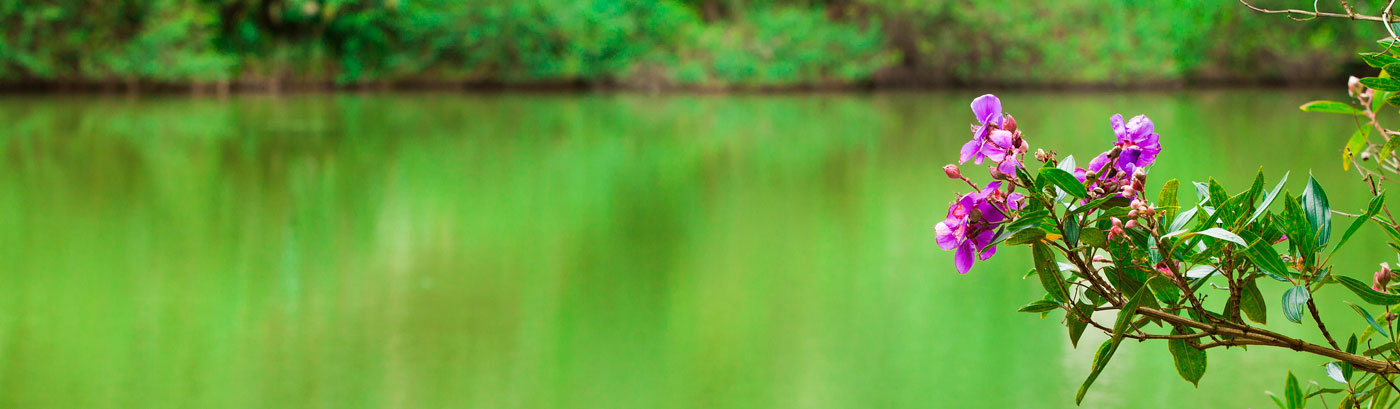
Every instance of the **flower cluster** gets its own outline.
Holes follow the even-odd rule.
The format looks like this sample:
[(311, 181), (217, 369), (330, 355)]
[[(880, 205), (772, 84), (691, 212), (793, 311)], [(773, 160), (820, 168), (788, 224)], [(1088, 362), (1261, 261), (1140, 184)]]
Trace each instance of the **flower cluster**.
[(996, 251), (996, 246), (990, 244), (995, 235), (996, 227), (1010, 218), (1010, 213), (1020, 209), (1024, 196), (1019, 193), (1008, 193), (1000, 190), (1001, 182), (992, 182), (980, 191), (962, 195), (959, 199), (950, 206), (945, 220), (935, 225), (937, 241), (941, 248), (955, 251), (954, 262), (960, 273), (968, 273), (974, 262), (974, 255), (981, 260), (989, 259)]
[(994, 179), (1006, 179), (1014, 177), (1016, 171), (1021, 165), (1021, 160), (1028, 147), (1012, 116), (1003, 114), (1000, 100), (995, 95), (987, 94), (972, 100), (971, 107), (977, 121), (972, 127), (973, 139), (963, 145), (960, 153), (959, 164), (972, 160), (979, 165), (986, 159), (996, 163), (989, 168)]
[[(960, 273), (968, 272), (976, 260), (986, 260), (996, 253), (995, 241), (1000, 228), (1023, 208), (1026, 195), (1014, 192), (1017, 187), (1033, 188), (1020, 183), (1015, 173), (1024, 166), (1023, 161), (1028, 145), (1012, 116), (1003, 113), (1001, 102), (995, 95), (987, 94), (973, 100), (971, 106), (976, 122), (971, 125), (972, 139), (963, 145), (960, 152), (959, 163), (991, 161), (990, 174), (995, 181), (982, 188), (962, 174), (958, 166), (950, 164), (943, 168), (949, 178), (963, 180), (976, 191), (961, 195), (950, 206), (945, 219), (935, 225), (936, 240), (942, 249), (955, 251), (954, 264)], [(1087, 187), (1090, 199), (1112, 195), (1133, 198), (1125, 221), (1114, 216), (1107, 235), (1110, 240), (1126, 237), (1126, 229), (1138, 228), (1144, 222), (1151, 228), (1156, 210), (1138, 198), (1146, 182), (1147, 169), (1162, 150), (1151, 119), (1141, 114), (1124, 123), (1122, 115), (1114, 115), (1110, 120), (1116, 139), (1113, 147), (1092, 160), (1088, 169), (1076, 168), (1073, 173)], [(1053, 153), (1037, 152), (1036, 159), (1053, 164)]]
[(1161, 150), (1159, 135), (1155, 133), (1152, 121), (1144, 115), (1139, 115), (1124, 123), (1122, 114), (1116, 114), (1109, 119), (1117, 140), (1113, 148), (1100, 154), (1091, 161), (1087, 170), (1076, 168), (1074, 174), (1081, 182), (1085, 182), (1089, 185), (1092, 197), (1101, 197), (1108, 194), (1117, 194), (1124, 197), (1132, 197), (1143, 190), (1146, 176), (1146, 168), (1154, 162)]

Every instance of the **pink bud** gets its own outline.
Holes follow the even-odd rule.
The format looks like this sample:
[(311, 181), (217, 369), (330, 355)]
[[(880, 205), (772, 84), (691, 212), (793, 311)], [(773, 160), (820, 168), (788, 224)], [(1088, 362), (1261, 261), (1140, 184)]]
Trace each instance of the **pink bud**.
[(998, 180), (1004, 180), (1008, 179), (1007, 175), (1000, 171), (999, 166), (994, 164), (989, 167), (989, 172), (992, 178)]
[(1009, 114), (1004, 115), (1003, 128), (1009, 131), (1013, 132), (1017, 131), (1017, 124), (1014, 118)]
[(1380, 263), (1381, 270), (1376, 273), (1373, 278), (1373, 289), (1380, 292), (1387, 292), (1386, 288), (1387, 284), (1395, 278), (1395, 274), (1390, 269), (1387, 263)]
[(1130, 220), (1126, 223), (1125, 227), (1128, 229), (1131, 229), (1139, 227), (1139, 225), (1138, 221), (1134, 219), (1135, 220)]
[(948, 164), (943, 167), (946, 176), (951, 179), (963, 179), (958, 166), (953, 164)]

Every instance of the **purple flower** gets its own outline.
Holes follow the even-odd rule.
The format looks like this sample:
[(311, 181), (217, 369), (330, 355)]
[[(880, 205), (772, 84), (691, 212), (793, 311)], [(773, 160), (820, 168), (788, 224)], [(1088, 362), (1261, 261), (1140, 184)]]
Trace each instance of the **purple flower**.
[[(1128, 174), (1132, 173), (1138, 168), (1145, 167), (1153, 163), (1161, 150), (1159, 135), (1155, 133), (1152, 121), (1144, 115), (1135, 116), (1125, 124), (1121, 114), (1115, 114), (1110, 121), (1117, 139), (1114, 145), (1120, 149), (1119, 157), (1114, 161), (1114, 167)], [(1109, 163), (1109, 153), (1105, 152), (1091, 161), (1089, 171), (1098, 172)]]
[(973, 138), (961, 148), (959, 164), (975, 158), (974, 163), (981, 164), (985, 158), (997, 151), (1006, 151), (998, 146), (986, 146), (989, 134), (994, 127), (999, 128), (1003, 123), (1002, 107), (998, 98), (991, 94), (986, 94), (973, 100), (971, 104), (971, 108), (978, 123), (973, 125)]
[(1096, 174), (1096, 179), (1088, 186), (1093, 191), (1102, 191), (1099, 193), (1117, 193), (1121, 196), (1131, 197), (1141, 190), (1145, 177), (1145, 168), (1153, 163), (1161, 150), (1159, 135), (1154, 132), (1153, 122), (1144, 115), (1136, 116), (1125, 124), (1121, 115), (1116, 114), (1110, 119), (1116, 138), (1114, 148), (1099, 155), (1090, 162), (1087, 171), (1083, 169), (1075, 169), (1074, 174), (1081, 182), (1086, 182), (1088, 173)]
[(997, 225), (1007, 220), (1007, 212), (1020, 209), (1020, 203), (1024, 196), (1018, 193), (1007, 194), (999, 190), (1001, 182), (992, 182), (979, 192), (965, 194), (950, 206), (946, 219), (934, 226), (938, 243), (941, 248), (955, 251), (954, 258), (955, 265), (960, 273), (968, 273), (974, 262), (974, 255), (981, 260), (986, 260), (995, 254), (996, 247), (990, 245), (994, 237)]

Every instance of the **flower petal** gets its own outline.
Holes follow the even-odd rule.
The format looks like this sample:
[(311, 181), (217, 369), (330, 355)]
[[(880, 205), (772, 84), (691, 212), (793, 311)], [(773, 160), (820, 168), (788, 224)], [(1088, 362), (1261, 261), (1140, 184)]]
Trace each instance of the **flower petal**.
[(1002, 162), (1006, 156), (1006, 152), (1004, 148), (998, 147), (991, 143), (983, 144), (980, 155), (995, 162)]
[(1118, 140), (1127, 140), (1127, 131), (1121, 114), (1115, 114), (1109, 119), (1114, 133)]
[(1109, 160), (1108, 156), (1108, 152), (1104, 152), (1098, 156), (1093, 159), (1090, 163), (1088, 171), (1092, 172), (1099, 172), (1108, 164)]
[(963, 145), (960, 152), (959, 160), (959, 164), (962, 164), (973, 158), (979, 151), (981, 146), (981, 142), (975, 139)]
[(1020, 163), (1018, 159), (1017, 161), (1016, 155), (1011, 155), (1001, 162), (998, 168), (1001, 173), (1008, 175), (1015, 175), (1016, 170), (1020, 167)]
[(1009, 149), (1013, 147), (1012, 144), (1014, 136), (1011, 132), (999, 129), (990, 132), (989, 139), (995, 146), (1004, 149)]
[(991, 94), (986, 94), (973, 100), (971, 104), (971, 108), (976, 118), (983, 124), (992, 123), (1000, 126), (1002, 123), (1002, 109), (1001, 104), (998, 98)]
[(954, 255), (954, 263), (960, 274), (966, 274), (972, 266), (974, 261), (973, 256), (973, 244), (969, 241), (965, 241), (957, 249)]
[(991, 257), (996, 253), (996, 246), (994, 245), (985, 249), (979, 253), (979, 259), (983, 261), (987, 260)]
[(1154, 126), (1151, 120), (1145, 115), (1138, 115), (1129, 120), (1127, 125), (1127, 129), (1130, 139), (1136, 143), (1145, 140), (1150, 135), (1154, 133)]
[(954, 250), (958, 246), (959, 239), (955, 233), (955, 228), (946, 221), (935, 224), (935, 232), (939, 247), (945, 250)]

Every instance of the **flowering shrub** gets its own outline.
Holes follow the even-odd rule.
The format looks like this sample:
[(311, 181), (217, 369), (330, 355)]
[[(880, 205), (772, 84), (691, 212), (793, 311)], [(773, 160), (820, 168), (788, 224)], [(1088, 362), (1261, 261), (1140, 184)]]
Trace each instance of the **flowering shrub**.
[[(1029, 245), (1035, 266), (1026, 277), (1036, 276), (1046, 294), (1019, 310), (1044, 316), (1061, 311), (1070, 343), (1077, 345), (1085, 331), (1100, 331), (1111, 337), (1097, 348), (1089, 374), (1075, 397), (1079, 403), (1125, 339), (1166, 342), (1181, 378), (1196, 385), (1207, 370), (1207, 350), (1248, 346), (1285, 348), (1326, 358), (1325, 373), (1336, 385), (1302, 387), (1290, 371), (1282, 397), (1272, 396), (1282, 409), (1302, 408), (1308, 400), (1337, 398), (1343, 407), (1388, 407), (1400, 397), (1394, 378), (1400, 371), (1393, 307), (1400, 305), (1400, 294), (1392, 294), (1394, 274), (1384, 263), (1369, 283), (1332, 270), (1331, 258), (1364, 224), (1373, 224), (1387, 232), (1400, 253), (1400, 236), (1377, 182), (1400, 165), (1394, 155), (1400, 140), (1378, 123), (1374, 111), (1387, 103), (1400, 106), (1399, 60), (1387, 55), (1366, 55), (1368, 62), (1379, 61), (1386, 75), (1351, 81), (1350, 92), (1357, 103), (1313, 102), (1303, 110), (1342, 113), (1362, 119), (1343, 156), (1347, 167), (1357, 166), (1373, 192), (1369, 206), (1352, 214), (1333, 211), (1322, 185), (1310, 176), (1302, 192), (1296, 195), (1286, 190), (1287, 173), (1269, 188), (1262, 170), (1247, 188), (1233, 192), (1216, 181), (1194, 182), (1195, 201), (1178, 203), (1179, 180), (1167, 179), (1153, 197), (1145, 189), (1155, 160), (1171, 158), (1149, 116), (1139, 115), (1125, 121), (1121, 115), (1109, 117), (1105, 149), (1081, 168), (1072, 156), (1061, 159), (1040, 149), (1027, 156), (1030, 145), (1013, 117), (1004, 113), (999, 98), (987, 94), (972, 101), (971, 138), (960, 149), (958, 163), (986, 166), (986, 177), (971, 178), (957, 164), (944, 167), (947, 177), (965, 182), (970, 189), (950, 204), (946, 218), (933, 226), (939, 247), (954, 252), (954, 265), (961, 274), (971, 271), (976, 261), (990, 259), (1001, 245)], [(1341, 286), (1385, 312), (1353, 304), (1361, 331), (1335, 338), (1319, 316), (1311, 294), (1326, 286)], [(1286, 321), (1314, 324), (1327, 345), (1316, 344), (1265, 329), (1268, 302), (1281, 302)], [(1273, 280), (1289, 284), (1284, 293), (1267, 296), (1260, 291), (1258, 280)], [(1351, 218), (1337, 236), (1333, 228), (1334, 213)], [(1207, 308), (1206, 299), (1224, 297), (1223, 307)], [(1103, 311), (1116, 311), (1116, 319), (1100, 321)], [(1369, 135), (1379, 135), (1380, 143), (1370, 143)]]

